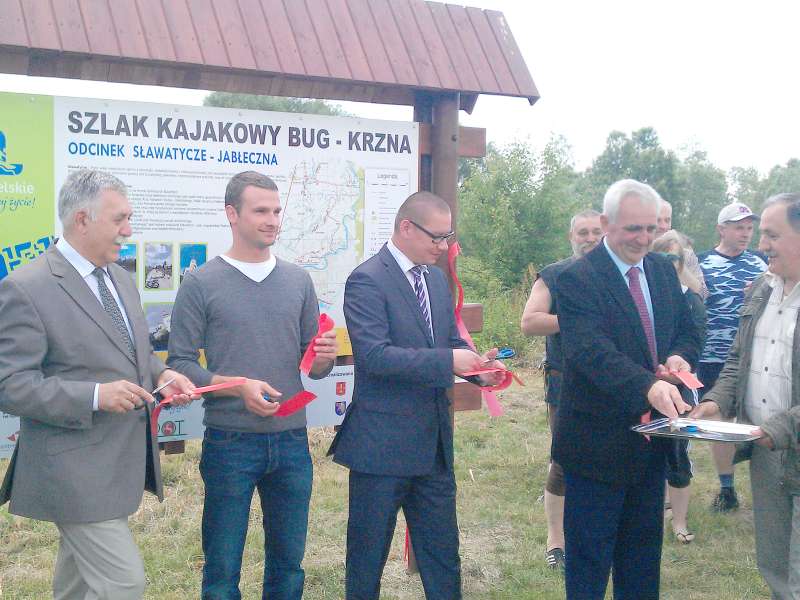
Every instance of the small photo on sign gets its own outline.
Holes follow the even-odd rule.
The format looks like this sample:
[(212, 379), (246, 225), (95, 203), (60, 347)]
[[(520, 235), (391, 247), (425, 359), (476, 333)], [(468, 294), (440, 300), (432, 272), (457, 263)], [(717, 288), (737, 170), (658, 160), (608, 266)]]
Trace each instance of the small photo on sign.
[(180, 282), (182, 282), (186, 274), (195, 270), (204, 264), (207, 259), (207, 245), (199, 243), (180, 244)]
[(166, 351), (168, 348), (169, 337), (171, 326), (171, 315), (173, 303), (169, 302), (163, 303), (144, 303), (144, 310), (148, 327), (149, 339), (154, 351)]
[(127, 243), (122, 245), (117, 263), (130, 274), (134, 281), (138, 286), (137, 277), (137, 251), (138, 247), (136, 243)]
[(174, 288), (173, 269), (173, 243), (147, 242), (145, 245), (144, 257), (145, 261), (145, 275), (144, 288), (147, 290), (171, 290)]

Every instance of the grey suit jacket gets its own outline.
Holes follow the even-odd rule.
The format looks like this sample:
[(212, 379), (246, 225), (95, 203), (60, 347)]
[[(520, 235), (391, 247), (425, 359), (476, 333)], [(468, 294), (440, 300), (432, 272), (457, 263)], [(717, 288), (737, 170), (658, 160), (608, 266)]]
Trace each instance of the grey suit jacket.
[(163, 499), (157, 442), (149, 427), (150, 408), (119, 414), (91, 410), (95, 384), (124, 379), (149, 389), (165, 367), (152, 351), (138, 293), (129, 275), (115, 263), (107, 267), (126, 311), (133, 333), (137, 361), (130, 357), (112, 321), (80, 275), (55, 247), (0, 281), (0, 410), (21, 417), (20, 435), (0, 492), (0, 504), (10, 497), (10, 513), (52, 522), (94, 522), (124, 517), (137, 511), (145, 487)]

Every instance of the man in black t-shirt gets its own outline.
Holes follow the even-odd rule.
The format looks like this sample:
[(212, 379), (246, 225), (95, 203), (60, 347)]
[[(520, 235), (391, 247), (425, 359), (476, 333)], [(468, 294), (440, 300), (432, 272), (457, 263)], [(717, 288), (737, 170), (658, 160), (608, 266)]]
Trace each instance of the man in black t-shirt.
[[(522, 330), (527, 335), (546, 336), (546, 349), (544, 365), (545, 381), (545, 399), (548, 409), (548, 418), (552, 432), (555, 424), (562, 383), (561, 346), (557, 313), (555, 302), (556, 281), (561, 272), (575, 260), (592, 250), (600, 241), (603, 235), (598, 211), (587, 209), (573, 216), (570, 223), (569, 238), (574, 254), (566, 259), (543, 268), (536, 279), (522, 316)], [(551, 462), (545, 487), (544, 503), (548, 526), (546, 561), (551, 568), (563, 568), (565, 560), (563, 522), (564, 500), (564, 488), (563, 471), (557, 463)]]

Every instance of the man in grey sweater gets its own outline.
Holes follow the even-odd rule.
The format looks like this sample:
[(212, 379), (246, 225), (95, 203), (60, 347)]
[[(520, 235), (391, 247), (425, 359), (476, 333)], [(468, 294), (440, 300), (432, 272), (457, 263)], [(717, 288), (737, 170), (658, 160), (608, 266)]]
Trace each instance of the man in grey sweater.
[[(281, 207), (275, 182), (252, 170), (235, 175), (226, 186), (225, 209), (233, 234), (232, 248), (184, 277), (173, 308), (168, 363), (200, 386), (225, 382), (238, 375), (248, 378), (242, 386), (220, 391), (205, 401), (205, 430), (200, 470), (206, 490), (201, 532), (205, 563), (203, 570), (202, 599), (240, 599), (238, 586), (253, 490), (258, 489), (262, 508), (265, 540), (264, 598), (301, 599), (305, 575), (301, 565), (304, 553), (312, 479), (312, 466), (307, 440), (304, 410), (285, 417), (274, 416), (281, 398), (288, 399), (302, 390), (299, 368), (300, 358), (317, 333), (318, 302), (310, 276), (301, 268), (277, 258), (269, 252), (280, 228)], [(335, 334), (332, 330), (316, 340), (314, 348), (317, 354), (309, 376), (320, 379), (330, 372), (337, 353)], [(207, 369), (198, 364), (200, 347), (205, 350)]]

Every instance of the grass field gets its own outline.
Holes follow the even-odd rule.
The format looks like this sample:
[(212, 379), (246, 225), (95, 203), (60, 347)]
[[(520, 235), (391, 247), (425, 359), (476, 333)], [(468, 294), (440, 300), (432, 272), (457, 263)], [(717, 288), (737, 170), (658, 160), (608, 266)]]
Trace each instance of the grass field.
[[(464, 595), (465, 599), (563, 599), (563, 577), (547, 569), (543, 560), (546, 530), (541, 498), (548, 459), (549, 437), (539, 375), (534, 371), (519, 371), (528, 385), (509, 389), (501, 396), (507, 415), (491, 421), (485, 412), (459, 413), (456, 417), (456, 470)], [(750, 494), (746, 467), (737, 467), (737, 486), (742, 507), (733, 515), (716, 515), (707, 509), (718, 487), (707, 447), (696, 443), (691, 451), (695, 467), (689, 523), (698, 538), (687, 547), (676, 542), (667, 526), (662, 567), (662, 598), (675, 600), (766, 599), (770, 597), (755, 565)], [(149, 495), (130, 522), (144, 557), (148, 580), (146, 598), (163, 600), (198, 598), (202, 561), (200, 526), (203, 492), (197, 469), (200, 447), (197, 441), (189, 443), (185, 454), (161, 458), (167, 498), (160, 504)], [(347, 504), (347, 472), (324, 456), (333, 434), (331, 429), (314, 430), (310, 435), (315, 473), (306, 559), (306, 599), (315, 600), (343, 598), (344, 550)], [(14, 517), (0, 508), (0, 599), (43, 599), (50, 596), (50, 584), (58, 537), (53, 525)], [(424, 597), (418, 576), (406, 574), (402, 558), (403, 520), (400, 514), (397, 533), (383, 579), (382, 598), (410, 600)], [(241, 587), (244, 599), (260, 598), (263, 552), (260, 509), (256, 500), (251, 513), (251, 525), (244, 557)], [(0, 478), (5, 471), (8, 461), (0, 461)]]

